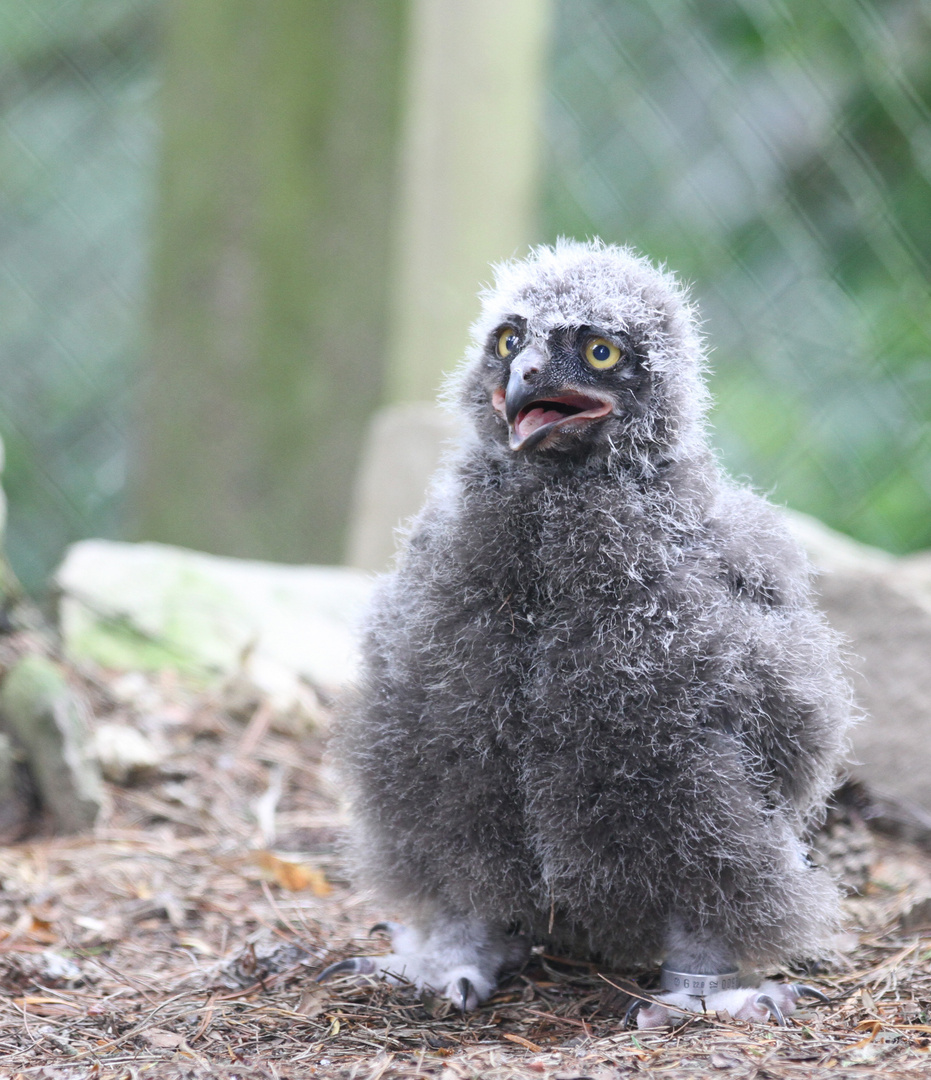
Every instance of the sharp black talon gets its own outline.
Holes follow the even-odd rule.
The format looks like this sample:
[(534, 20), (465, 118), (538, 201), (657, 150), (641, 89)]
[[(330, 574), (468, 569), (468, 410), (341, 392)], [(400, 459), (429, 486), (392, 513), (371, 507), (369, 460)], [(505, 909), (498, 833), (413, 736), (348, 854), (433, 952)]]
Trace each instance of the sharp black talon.
[(461, 977), (456, 984), (461, 997), (460, 1009), (464, 1012), (468, 1011), (468, 999), (473, 988), (469, 978)]
[(325, 981), (334, 975), (346, 973), (365, 974), (373, 974), (376, 969), (374, 961), (368, 957), (352, 957), (334, 963), (330, 965), (317, 975), (314, 981), (320, 983)]
[(774, 1018), (780, 1026), (785, 1027), (787, 1026), (785, 1018), (780, 1008), (773, 998), (765, 994), (760, 994), (756, 999), (759, 1004), (764, 1006)]
[(316, 976), (315, 982), (320, 983), (337, 974), (344, 973), (356, 972), (357, 958), (350, 958), (332, 963)]
[(391, 924), (387, 922), (378, 922), (369, 928), (368, 935), (370, 937), (377, 932), (391, 933)]
[(813, 998), (824, 1004), (830, 1004), (830, 998), (816, 988), (806, 984), (793, 983), (792, 987), (798, 997), (808, 997)]
[(623, 1028), (631, 1027), (636, 1021), (636, 1017), (644, 1002), (638, 998), (634, 998), (628, 1006), (623, 1018)]

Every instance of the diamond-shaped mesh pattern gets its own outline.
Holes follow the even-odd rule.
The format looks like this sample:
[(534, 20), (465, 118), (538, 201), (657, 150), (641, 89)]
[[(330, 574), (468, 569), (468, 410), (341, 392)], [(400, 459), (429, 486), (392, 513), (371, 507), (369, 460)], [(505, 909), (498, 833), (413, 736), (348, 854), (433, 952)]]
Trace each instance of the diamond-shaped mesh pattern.
[[(558, 0), (546, 98), (542, 236), (591, 235), (628, 242), (672, 266), (694, 285), (713, 347), (716, 439), (729, 467), (785, 501), (866, 540), (903, 552), (931, 544), (931, 4), (900, 0)], [(37, 587), (72, 538), (118, 533), (141, 338), (146, 232), (154, 189), (156, 28), (163, 0), (0, 0), (0, 429), (7, 446), (6, 486), (12, 509), (7, 548), (21, 577)]]
[(155, 2), (147, 0), (1, 0), (0, 5), (0, 430), (8, 453), (4, 482), (12, 512), (6, 545), (14, 565), (27, 584), (38, 587), (68, 541), (83, 536), (115, 531), (122, 501), (131, 391), (137, 369), (145, 246), (144, 229), (153, 185), (154, 129), (152, 113)]
[(693, 284), (713, 347), (716, 439), (728, 466), (791, 505), (807, 510), (862, 539), (902, 552), (931, 544), (931, 123), (931, 6), (904, 0), (624, 0), (558, 3), (546, 122), (545, 234), (593, 235), (628, 243), (667, 263)]

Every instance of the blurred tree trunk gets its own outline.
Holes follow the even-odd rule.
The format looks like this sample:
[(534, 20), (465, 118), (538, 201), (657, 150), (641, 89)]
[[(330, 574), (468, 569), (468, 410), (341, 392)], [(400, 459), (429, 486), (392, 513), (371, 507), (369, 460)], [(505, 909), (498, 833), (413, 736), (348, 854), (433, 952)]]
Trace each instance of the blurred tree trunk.
[(372, 426), (354, 496), (354, 510), (347, 548), (347, 563), (366, 569), (384, 570), (395, 547), (394, 529), (421, 507), (427, 479), (439, 463), (444, 445), (456, 427), (453, 419), (422, 403), (433, 402), (444, 376), (458, 365), (469, 338), (468, 329), (478, 312), (477, 287), (491, 279), (490, 263), (524, 253), (536, 232), (540, 146), (540, 116), (544, 87), (544, 65), (551, 11), (551, 0), (411, 0), (411, 26), (404, 113), (390, 348), (385, 397), (390, 405)]
[(457, 364), (468, 341), (468, 328), (478, 313), (477, 289), (491, 278), (489, 263), (522, 254), (537, 234), (540, 125), (545, 56), (551, 11), (549, 0), (413, 0), (404, 120), (401, 199), (399, 204), (396, 279), (386, 396), (389, 401), (433, 400), (443, 375)]
[(274, 0), (173, 0), (166, 9), (161, 190), (155, 230), (150, 359), (141, 411), (134, 531), (140, 536), (228, 554), (296, 561), (337, 561), (341, 553), (351, 481), (366, 419), (381, 397), (387, 326), (389, 259), (403, 13), (403, 0)]

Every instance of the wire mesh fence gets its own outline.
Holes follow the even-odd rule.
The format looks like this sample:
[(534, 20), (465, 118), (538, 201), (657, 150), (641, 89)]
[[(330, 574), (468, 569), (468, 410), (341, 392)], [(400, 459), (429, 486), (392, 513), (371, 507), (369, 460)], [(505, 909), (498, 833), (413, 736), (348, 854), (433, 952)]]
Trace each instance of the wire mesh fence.
[(122, 502), (132, 389), (137, 373), (148, 212), (153, 184), (155, 134), (151, 105), (154, 83), (156, 0), (0, 0), (0, 430), (6, 446), (5, 486), (11, 509), (7, 543), (9, 558), (26, 584), (37, 589), (70, 540), (117, 531)]
[(717, 439), (729, 467), (773, 492), (775, 498), (818, 515), (861, 539), (901, 552), (931, 545), (931, 308), (931, 5), (902, 0), (711, 0), (593, 0), (558, 5), (547, 120), (546, 230), (629, 241), (684, 274), (701, 306), (714, 349)]
[[(931, 5), (906, 0), (584, 0), (557, 0), (546, 95), (541, 238), (594, 235), (635, 245), (691, 280), (713, 344), (716, 437), (728, 466), (783, 500), (865, 540), (901, 552), (931, 545), (931, 63)], [(145, 270), (157, 142), (153, 111), (160, 0), (0, 0), (0, 430), (8, 448), (5, 484), (13, 511), (7, 544), (14, 565), (27, 584), (38, 587), (70, 539), (118, 533), (125, 496), (125, 469), (142, 337)]]

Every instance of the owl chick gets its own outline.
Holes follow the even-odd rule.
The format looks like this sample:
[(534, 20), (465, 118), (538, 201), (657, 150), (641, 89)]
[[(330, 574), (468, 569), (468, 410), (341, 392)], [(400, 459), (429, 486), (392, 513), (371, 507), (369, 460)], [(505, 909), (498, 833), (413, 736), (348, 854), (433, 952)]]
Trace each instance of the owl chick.
[(724, 1010), (744, 1018), (783, 1017), (809, 988), (786, 983), (739, 986), (739, 978), (767, 966), (822, 954), (838, 918), (836, 888), (807, 858), (802, 837), (822, 809), (835, 774), (852, 705), (833, 635), (811, 603), (807, 565), (770, 504), (724, 477), (706, 440), (703, 353), (694, 313), (676, 280), (624, 247), (564, 241), (497, 268), (454, 392), (472, 431), (436, 480), (393, 572), (382, 580), (368, 620), (360, 689), (345, 713), (336, 741), (356, 821), (353, 850), (358, 878), (406, 919), (383, 926), (393, 938), (390, 956), (351, 958), (326, 970), (405, 979), (471, 1009), (492, 993), (503, 970), (519, 962), (532, 940), (624, 967), (662, 964), (660, 1002), (639, 1010), (640, 1027), (665, 1025), (678, 1009)]

